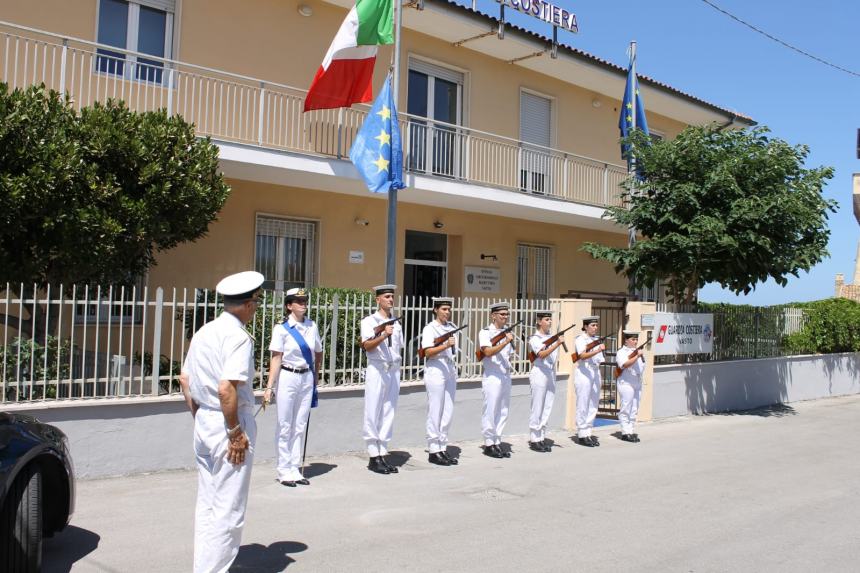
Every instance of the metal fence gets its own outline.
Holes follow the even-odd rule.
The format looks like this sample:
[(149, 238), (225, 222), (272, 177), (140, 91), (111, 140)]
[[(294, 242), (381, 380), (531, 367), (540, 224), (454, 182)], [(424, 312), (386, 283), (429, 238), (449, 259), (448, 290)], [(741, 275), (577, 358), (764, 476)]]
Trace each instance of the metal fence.
[[(67, 37), (0, 21), (0, 80), (17, 89), (40, 83), (69, 96), (76, 109), (112, 99), (121, 99), (134, 111), (166, 110), (194, 123), (198, 134), (221, 140), (328, 157), (345, 158), (368, 110), (369, 106), (302, 112), (307, 91), (280, 84)], [(477, 183), (527, 194), (601, 206), (620, 205), (620, 184), (627, 176), (627, 168), (467, 127), (400, 113), (406, 171)]]
[[(9, 286), (0, 295), (0, 319), (3, 323), (0, 356), (0, 392), (3, 404), (35, 400), (159, 396), (180, 393), (178, 374), (193, 332), (220, 313), (223, 301), (212, 290), (133, 287), (49, 287), (38, 291), (35, 287)], [(312, 289), (307, 314), (316, 321), (323, 341), (323, 364), (319, 381), (322, 387), (361, 386), (364, 381), (366, 358), (359, 345), (359, 320), (376, 310), (374, 300), (368, 292)], [(456, 362), (460, 380), (481, 379), (481, 365), (475, 356), (479, 330), (488, 324), (488, 304), (504, 300), (511, 305), (511, 323), (521, 320), (525, 323), (516, 330), (520, 339), (513, 361), (513, 376), (527, 374), (529, 367), (525, 340), (532, 332), (534, 309), (549, 306), (558, 313), (560, 302), (519, 299), (456, 298), (452, 310), (452, 322), (469, 327), (460, 333)], [(422, 329), (433, 317), (430, 297), (400, 297), (393, 314), (403, 317), (404, 347), (402, 353), (401, 380), (405, 383), (420, 381), (423, 376), (423, 362), (417, 355)], [(253, 386), (260, 390), (267, 374), (272, 327), (284, 318), (283, 292), (267, 291), (254, 319), (246, 327), (255, 341), (255, 360), (258, 370)]]
[(656, 312), (683, 313), (709, 313), (714, 315), (714, 327), (713, 350), (710, 354), (690, 354), (659, 356), (655, 357), (655, 364), (671, 364), (692, 362), (717, 361), (774, 357), (791, 355), (784, 342), (787, 336), (801, 331), (806, 323), (807, 317), (802, 309), (793, 307), (761, 307), (705, 304), (697, 305), (682, 305), (659, 303)]

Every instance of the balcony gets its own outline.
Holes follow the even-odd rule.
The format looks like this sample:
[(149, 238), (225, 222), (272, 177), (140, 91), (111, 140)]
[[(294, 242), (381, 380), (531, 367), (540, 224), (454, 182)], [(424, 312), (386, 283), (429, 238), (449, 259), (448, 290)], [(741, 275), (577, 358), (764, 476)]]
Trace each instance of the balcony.
[[(369, 107), (302, 112), (306, 91), (280, 84), (57, 35), (0, 21), (0, 58), (3, 80), (13, 89), (43, 83), (49, 88), (67, 94), (77, 109), (113, 98), (124, 100), (133, 111), (165, 110), (195, 124), (197, 133), (225, 143), (235, 143), (323, 158), (345, 159)], [(531, 196), (599, 207), (620, 204), (619, 185), (627, 176), (627, 168), (490, 133), (400, 113), (405, 158), (404, 169), (413, 174), (494, 188)]]

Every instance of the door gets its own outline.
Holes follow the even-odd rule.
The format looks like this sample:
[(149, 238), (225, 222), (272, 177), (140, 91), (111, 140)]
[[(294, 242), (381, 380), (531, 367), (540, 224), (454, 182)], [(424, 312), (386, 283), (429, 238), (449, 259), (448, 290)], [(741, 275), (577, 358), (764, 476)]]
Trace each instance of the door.
[(461, 172), (461, 136), (456, 127), (461, 124), (461, 108), (463, 77), (461, 73), (421, 61), (412, 61), (409, 68), (407, 111), (410, 116), (419, 116), (409, 118), (407, 133), (408, 140), (407, 164), (410, 170), (451, 177), (459, 177)]
[(414, 231), (406, 231), (406, 255), (404, 263), (404, 294), (408, 296), (415, 296), (428, 297), (445, 295), (447, 291), (447, 236), (443, 234)]

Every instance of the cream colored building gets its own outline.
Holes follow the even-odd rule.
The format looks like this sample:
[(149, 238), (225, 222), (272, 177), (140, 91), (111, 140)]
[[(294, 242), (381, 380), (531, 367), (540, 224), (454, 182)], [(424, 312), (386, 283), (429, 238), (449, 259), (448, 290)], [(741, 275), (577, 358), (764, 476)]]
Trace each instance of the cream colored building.
[[(845, 284), (844, 275), (840, 273), (836, 275), (835, 284), (835, 296), (838, 298), (845, 298), (860, 302), (860, 242), (858, 242), (857, 254), (855, 260), (855, 270), (852, 284)], [(855, 217), (860, 224), (860, 174), (853, 174), (853, 205)]]
[[(139, 111), (164, 107), (195, 122), (199, 134), (210, 136), (220, 147), (222, 168), (233, 190), (227, 204), (205, 239), (162, 253), (147, 279), (150, 286), (211, 287), (227, 273), (254, 268), (264, 273), (272, 286), (315, 285), (364, 288), (385, 280), (386, 200), (368, 193), (347, 157), (351, 140), (363, 120), (364, 108), (300, 113), (305, 92), (352, 0), (0, 0), (2, 80), (18, 88), (37, 81), (70, 94), (77, 106), (117, 96)], [(553, 59), (548, 39), (508, 25), (500, 40), (497, 20), (444, 0), (426, 0), (422, 10), (405, 6), (399, 108), (404, 140), (407, 188), (400, 192), (397, 237), (397, 281), (406, 293), (548, 298), (588, 292), (594, 298), (626, 291), (626, 283), (608, 264), (592, 260), (579, 249), (585, 240), (625, 245), (626, 231), (601, 218), (605, 206), (618, 203), (618, 186), (627, 172), (620, 158), (617, 123), (627, 70), (562, 44)], [(640, 78), (650, 129), (660, 137), (673, 137), (688, 124), (751, 125), (750, 119), (654, 80)], [(377, 88), (385, 76), (393, 48), (380, 47), (374, 82)], [(470, 279), (480, 272), (489, 275), (489, 290), (481, 292)]]

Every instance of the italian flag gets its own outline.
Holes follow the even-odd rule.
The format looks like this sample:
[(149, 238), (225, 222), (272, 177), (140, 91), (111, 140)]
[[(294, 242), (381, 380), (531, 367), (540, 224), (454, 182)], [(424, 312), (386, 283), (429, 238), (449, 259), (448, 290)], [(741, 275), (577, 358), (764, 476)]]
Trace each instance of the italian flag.
[(372, 101), (372, 78), (378, 45), (393, 44), (393, 0), (357, 0), (356, 4), (346, 16), (313, 80), (304, 104), (304, 111), (344, 107), (354, 104)]

